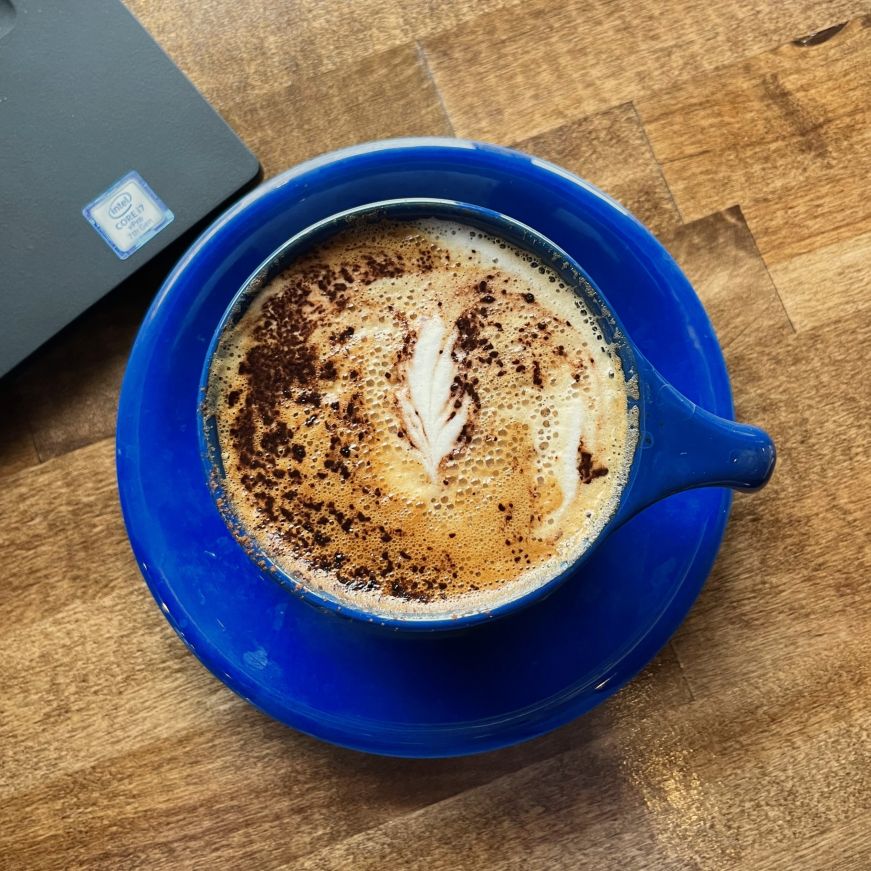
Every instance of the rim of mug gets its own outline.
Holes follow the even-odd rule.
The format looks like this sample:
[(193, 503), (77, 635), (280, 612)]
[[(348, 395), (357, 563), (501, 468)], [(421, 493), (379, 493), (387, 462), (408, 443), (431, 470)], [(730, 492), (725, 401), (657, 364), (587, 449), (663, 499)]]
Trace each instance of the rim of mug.
[[(209, 343), (200, 376), (196, 417), (201, 460), (212, 500), (236, 543), (260, 570), (262, 575), (322, 610), (371, 625), (422, 632), (451, 631), (490, 621), (531, 605), (568, 581), (611, 530), (638, 470), (638, 458), (642, 445), (645, 410), (637, 380), (644, 376), (635, 347), (605, 296), (574, 258), (545, 235), (526, 224), (503, 213), (460, 200), (423, 197), (403, 197), (366, 203), (328, 215), (291, 236), (260, 262), (234, 294), (216, 326)], [(232, 509), (232, 503), (222, 484), (225, 477), (214, 417), (209, 411), (209, 387), (212, 362), (226, 330), (237, 324), (261, 290), (299, 254), (360, 220), (380, 220), (406, 210), (405, 219), (440, 216), (432, 213), (441, 210), (457, 220), (501, 236), (508, 227), (508, 241), (533, 253), (539, 247), (551, 257), (550, 265), (576, 294), (583, 292), (584, 300), (600, 324), (607, 342), (618, 350), (627, 387), (627, 413), (637, 408), (636, 436), (621, 489), (610, 507), (610, 514), (581, 553), (550, 578), (486, 609), (447, 610), (437, 614), (386, 612), (365, 609), (338, 598), (289, 574), (268, 555)]]

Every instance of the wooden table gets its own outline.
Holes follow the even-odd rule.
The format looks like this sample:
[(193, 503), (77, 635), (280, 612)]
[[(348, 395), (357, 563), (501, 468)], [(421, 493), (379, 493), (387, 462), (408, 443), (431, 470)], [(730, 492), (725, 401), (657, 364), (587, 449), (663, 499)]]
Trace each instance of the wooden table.
[(621, 200), (652, 227), (685, 268), (713, 317), (732, 373), (738, 416), (771, 429), (781, 458), (773, 484), (759, 497), (739, 498), (716, 569), (688, 619), (654, 663), (631, 685), (587, 717), (528, 745), (471, 759), (414, 762), (372, 758), (326, 746), (271, 721), (237, 698), (194, 660), (154, 606), (130, 552), (120, 517), (113, 470), (113, 425), (118, 386), (135, 329), (162, 276), (154, 268), (97, 307), (0, 384), (0, 867), (12, 869), (246, 868), (353, 869), (870, 869), (871, 865), (871, 494), (868, 367), (871, 363), (871, 25), (868, 1), (584, 0), (407, 0), (249, 0), (130, 0), (130, 7), (262, 160), (267, 176), (327, 149), (373, 138), (409, 134), (453, 134), (519, 146), (582, 174)]

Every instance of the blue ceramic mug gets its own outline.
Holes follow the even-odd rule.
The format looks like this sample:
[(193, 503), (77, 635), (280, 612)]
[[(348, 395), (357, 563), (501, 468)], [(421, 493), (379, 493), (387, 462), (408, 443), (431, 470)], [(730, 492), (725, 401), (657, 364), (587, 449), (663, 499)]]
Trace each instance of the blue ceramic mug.
[(200, 394), (207, 397), (210, 367), (223, 333), (237, 323), (261, 288), (302, 253), (355, 221), (381, 218), (400, 222), (432, 217), (468, 225), (503, 239), (546, 263), (566, 285), (582, 296), (586, 307), (593, 313), (604, 336), (620, 356), (624, 377), (638, 385), (629, 398), (630, 409), (637, 409), (638, 435), (626, 483), (599, 534), (575, 561), (550, 580), (489, 610), (452, 611), (438, 616), (384, 614), (350, 605), (287, 574), (247, 536), (222, 487), (224, 474), (214, 417), (204, 400), (198, 408), (198, 427), (204, 468), (217, 507), (237, 539), (246, 538), (249, 556), (272, 578), (313, 605), (341, 615), (400, 630), (455, 630), (513, 612), (534, 602), (578, 575), (580, 567), (608, 534), (654, 502), (681, 491), (702, 486), (723, 486), (748, 492), (766, 485), (775, 466), (775, 447), (769, 435), (757, 427), (736, 423), (705, 411), (679, 393), (644, 359), (601, 293), (572, 257), (537, 231), (503, 214), (467, 203), (431, 198), (391, 200), (362, 205), (330, 216), (297, 233), (274, 252), (251, 274), (229, 304), (213, 335), (200, 379)]

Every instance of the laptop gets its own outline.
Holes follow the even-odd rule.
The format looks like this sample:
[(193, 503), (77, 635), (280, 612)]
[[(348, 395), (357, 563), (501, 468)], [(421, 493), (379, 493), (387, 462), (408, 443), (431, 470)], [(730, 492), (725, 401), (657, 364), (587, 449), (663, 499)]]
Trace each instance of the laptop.
[(259, 162), (118, 0), (0, 0), (0, 377), (50, 337), (148, 262), (259, 178)]

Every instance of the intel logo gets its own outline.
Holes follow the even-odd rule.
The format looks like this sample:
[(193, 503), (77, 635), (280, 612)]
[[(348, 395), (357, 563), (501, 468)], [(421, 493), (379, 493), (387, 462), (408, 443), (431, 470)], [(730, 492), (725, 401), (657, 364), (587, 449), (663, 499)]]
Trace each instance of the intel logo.
[(128, 192), (122, 192), (112, 200), (108, 207), (108, 213), (111, 218), (115, 219), (125, 214), (131, 207), (133, 203), (132, 195)]

